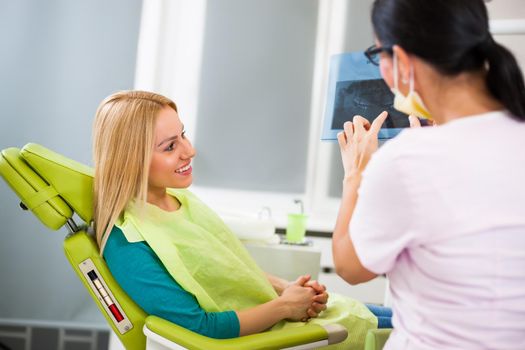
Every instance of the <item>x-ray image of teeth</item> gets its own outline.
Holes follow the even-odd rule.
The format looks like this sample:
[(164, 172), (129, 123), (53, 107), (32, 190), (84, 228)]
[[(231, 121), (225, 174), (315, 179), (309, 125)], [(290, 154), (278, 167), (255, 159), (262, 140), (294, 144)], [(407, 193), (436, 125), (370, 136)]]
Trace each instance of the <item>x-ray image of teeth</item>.
[(389, 115), (382, 128), (401, 128), (410, 126), (407, 116), (393, 108), (393, 95), (385, 82), (381, 79), (371, 79), (369, 80), (343, 81), (337, 82), (336, 87), (335, 99), (331, 129), (342, 129), (345, 121), (351, 120), (356, 115), (362, 116), (372, 122), (374, 118), (383, 111), (387, 111)]
[(394, 109), (393, 104), (394, 96), (382, 78), (378, 67), (368, 60), (362, 51), (335, 55), (331, 57), (328, 84), (327, 95), (321, 140), (336, 141), (337, 133), (342, 130), (345, 121), (352, 120), (355, 115), (360, 115), (372, 122), (382, 111), (386, 111), (390, 114), (377, 136), (381, 139), (389, 139), (394, 137), (405, 128), (409, 126), (408, 116)]

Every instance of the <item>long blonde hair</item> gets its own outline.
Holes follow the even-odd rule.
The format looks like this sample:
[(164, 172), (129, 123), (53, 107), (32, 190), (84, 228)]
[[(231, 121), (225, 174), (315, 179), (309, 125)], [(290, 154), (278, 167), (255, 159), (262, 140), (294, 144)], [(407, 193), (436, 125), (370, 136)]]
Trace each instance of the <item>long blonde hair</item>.
[(132, 200), (146, 201), (148, 185), (148, 173), (153, 150), (155, 125), (159, 112), (166, 107), (170, 107), (177, 111), (176, 103), (161, 95), (144, 91), (120, 91), (109, 96), (103, 100), (97, 110), (93, 128), (93, 153), (95, 169), (94, 186), (94, 216), (96, 237), (102, 254), (105, 244), (113, 226), (128, 204)]

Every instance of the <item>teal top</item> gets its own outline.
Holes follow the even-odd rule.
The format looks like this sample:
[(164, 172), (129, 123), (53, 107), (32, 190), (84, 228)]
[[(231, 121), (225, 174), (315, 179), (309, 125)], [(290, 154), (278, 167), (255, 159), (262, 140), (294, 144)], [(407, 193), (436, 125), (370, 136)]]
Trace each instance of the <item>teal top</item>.
[(240, 328), (238, 317), (234, 311), (214, 312), (207, 312), (201, 308), (195, 296), (183, 289), (169, 273), (152, 249), (145, 241), (129, 243), (121, 230), (115, 226), (112, 230), (104, 250), (104, 258), (113, 276), (126, 293), (148, 314), (160, 317), (202, 335), (214, 338), (231, 338), (239, 336)]

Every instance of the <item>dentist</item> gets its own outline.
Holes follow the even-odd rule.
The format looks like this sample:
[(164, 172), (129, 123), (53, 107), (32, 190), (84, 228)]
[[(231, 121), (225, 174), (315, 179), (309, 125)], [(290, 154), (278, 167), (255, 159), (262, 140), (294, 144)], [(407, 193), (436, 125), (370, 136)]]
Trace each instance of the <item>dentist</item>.
[[(351, 284), (366, 282), (381, 274), (388, 275), (393, 300), (394, 330), (385, 349), (525, 349), (525, 141), (525, 89), (522, 72), (512, 54), (494, 40), (489, 31), (487, 10), (482, 0), (431, 1), (419, 0), (376, 0), (371, 11), (376, 43), (365, 52), (372, 62), (379, 64), (382, 76), (395, 94), (394, 107), (406, 113), (433, 120), (437, 127), (408, 129), (378, 150), (377, 134), (387, 116), (384, 112), (371, 123), (359, 116), (346, 123), (338, 137), (345, 174), (340, 209), (333, 235), (333, 257), (338, 274)], [(417, 125), (417, 118), (411, 118), (411, 123)]]

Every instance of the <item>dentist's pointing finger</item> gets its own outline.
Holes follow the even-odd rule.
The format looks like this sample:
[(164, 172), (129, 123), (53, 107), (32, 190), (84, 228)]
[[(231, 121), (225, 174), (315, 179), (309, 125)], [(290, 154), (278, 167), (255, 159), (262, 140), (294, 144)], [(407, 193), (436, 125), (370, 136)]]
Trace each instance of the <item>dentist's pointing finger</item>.
[(377, 135), (379, 132), (386, 119), (388, 116), (388, 112), (384, 111), (380, 114), (380, 115), (376, 117), (372, 123), (370, 130), (373, 134)]

